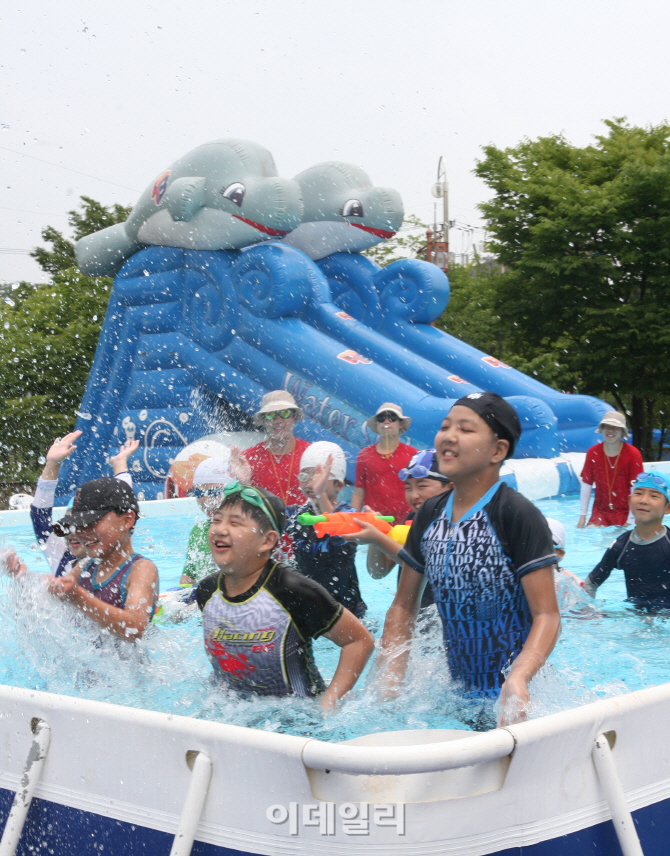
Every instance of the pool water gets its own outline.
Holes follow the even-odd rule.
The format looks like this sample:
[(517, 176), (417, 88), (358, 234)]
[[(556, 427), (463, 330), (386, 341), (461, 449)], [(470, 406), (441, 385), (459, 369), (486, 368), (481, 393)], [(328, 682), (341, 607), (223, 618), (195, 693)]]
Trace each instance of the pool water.
[[(324, 717), (313, 700), (264, 698), (241, 699), (215, 681), (203, 647), (199, 612), (193, 609), (178, 623), (155, 624), (134, 647), (110, 637), (71, 607), (47, 594), (39, 577), (31, 575), (18, 580), (6, 577), (0, 578), (0, 683), (270, 730), (340, 741), (371, 732), (423, 728), (481, 728), (481, 703), (464, 703), (445, 672), (440, 625), (433, 609), (420, 621), (403, 695), (398, 701), (379, 703), (370, 667), (336, 713)], [(563, 633), (549, 661), (532, 682), (531, 718), (607, 697), (670, 681), (670, 663), (667, 653), (670, 636), (670, 618), (642, 614), (626, 604), (623, 574), (617, 570), (599, 590), (597, 602), (585, 601), (576, 591), (572, 606), (563, 615)], [(162, 591), (178, 584), (188, 536), (195, 519), (191, 514), (141, 520), (134, 541), (135, 549), (155, 562), (159, 569)], [(568, 532), (567, 551), (563, 566), (584, 579), (620, 530), (574, 529), (579, 513), (577, 496), (537, 502), (542, 512), (563, 522)], [(369, 609), (365, 622), (378, 639), (395, 589), (395, 572), (379, 582), (371, 579), (365, 569), (365, 550), (359, 548), (357, 562), (362, 592)], [(32, 570), (45, 574), (48, 569), (29, 527), (0, 526), (0, 535), (5, 545), (14, 545)], [(340, 649), (323, 638), (315, 643), (316, 661), (326, 681), (333, 675)], [(484, 725), (490, 721), (491, 707), (484, 711)]]

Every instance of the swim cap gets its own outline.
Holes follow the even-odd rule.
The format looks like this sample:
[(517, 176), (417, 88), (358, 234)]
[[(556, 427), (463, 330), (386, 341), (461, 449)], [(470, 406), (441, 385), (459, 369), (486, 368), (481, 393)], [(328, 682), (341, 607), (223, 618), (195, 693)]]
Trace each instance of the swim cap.
[(344, 452), (339, 445), (328, 441), (319, 441), (312, 444), (306, 449), (301, 458), (300, 465), (300, 470), (316, 467), (318, 465), (324, 466), (328, 457), (332, 455), (333, 459), (330, 470), (330, 477), (343, 482), (345, 481), (347, 464)]
[(499, 438), (509, 441), (509, 449), (504, 459), (512, 457), (517, 443), (522, 432), (520, 421), (516, 409), (495, 392), (485, 391), (469, 394), (456, 401), (453, 406), (464, 406), (470, 408), (482, 418)]
[(200, 463), (194, 472), (193, 481), (193, 487), (205, 484), (218, 484), (225, 485), (232, 481), (232, 476), (229, 469), (230, 453), (229, 450), (227, 456), (219, 457), (207, 458)]
[(558, 547), (565, 550), (566, 546), (566, 530), (564, 525), (558, 520), (551, 518), (545, 518), (552, 536), (553, 546)]
[(654, 471), (655, 472), (645, 472), (639, 473), (633, 485), (633, 489), (640, 487), (659, 491), (665, 496), (666, 500), (670, 502), (670, 485), (666, 476), (662, 473)]

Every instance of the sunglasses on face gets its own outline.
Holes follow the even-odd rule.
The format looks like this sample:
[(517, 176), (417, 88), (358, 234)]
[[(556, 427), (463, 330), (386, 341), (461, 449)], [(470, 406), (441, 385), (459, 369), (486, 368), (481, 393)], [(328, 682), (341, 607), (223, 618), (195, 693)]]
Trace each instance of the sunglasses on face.
[(273, 508), (267, 503), (262, 495), (257, 490), (250, 486), (245, 486), (236, 481), (226, 486), (223, 491), (223, 495), (224, 499), (232, 495), (239, 494), (242, 499), (254, 506), (261, 509), (269, 519), (275, 531), (281, 534), (278, 521)]
[(292, 416), (294, 411), (291, 409), (283, 409), (276, 411), (271, 411), (263, 414), (265, 420), (269, 421), (273, 421), (275, 418), (279, 417), (283, 419), (286, 419)]
[(386, 421), (395, 422), (399, 421), (399, 417), (397, 414), (390, 412), (385, 412), (376, 415), (376, 419), (377, 423), (382, 423)]

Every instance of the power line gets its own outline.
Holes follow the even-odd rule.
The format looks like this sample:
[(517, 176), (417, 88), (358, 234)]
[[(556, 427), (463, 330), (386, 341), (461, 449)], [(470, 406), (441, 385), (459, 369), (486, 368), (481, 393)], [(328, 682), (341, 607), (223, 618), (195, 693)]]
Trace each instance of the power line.
[(64, 170), (73, 173), (105, 183), (128, 190), (134, 193), (138, 193), (142, 192), (133, 188), (89, 174), (65, 166), (22, 152), (17, 151), (0, 145), (1, 149), (16, 155), (32, 159), (42, 163), (50, 165)]
[(4, 248), (0, 248), (0, 254), (28, 255), (33, 251), (26, 249)]

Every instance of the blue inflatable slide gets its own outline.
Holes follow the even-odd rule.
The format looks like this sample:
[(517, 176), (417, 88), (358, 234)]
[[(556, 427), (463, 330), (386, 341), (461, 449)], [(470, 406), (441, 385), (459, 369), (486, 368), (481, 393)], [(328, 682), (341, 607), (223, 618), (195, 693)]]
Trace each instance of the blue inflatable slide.
[(102, 473), (106, 458), (127, 436), (137, 436), (142, 442), (133, 465), (133, 476), (145, 499), (162, 498), (169, 465), (182, 447), (223, 426), (230, 430), (246, 427), (264, 392), (284, 387), (294, 395), (306, 415), (295, 433), (309, 440), (331, 439), (346, 450), (352, 478), (356, 452), (372, 441), (364, 422), (384, 400), (397, 401), (412, 418), (409, 441), (420, 448), (430, 446), (440, 422), (455, 398), (486, 388), (500, 393), (516, 407), (524, 427), (516, 457), (549, 458), (563, 451), (584, 451), (594, 438), (594, 429), (608, 405), (590, 397), (559, 393), (430, 325), (448, 305), (449, 281), (437, 266), (418, 260), (402, 260), (383, 268), (357, 253), (336, 253), (316, 262), (296, 248), (271, 241), (237, 251), (210, 252), (150, 246), (134, 254), (118, 272), (77, 424), (85, 432), (79, 442), (80, 454), (66, 463), (60, 483), (65, 496), (77, 485)]
[(487, 388), (507, 398), (518, 411), (524, 429), (515, 457), (552, 458), (563, 452), (584, 451), (595, 441), (594, 429), (609, 406), (593, 398), (559, 393), (432, 326), (448, 304), (449, 282), (439, 267), (412, 258), (382, 268), (360, 252), (396, 234), (405, 216), (398, 192), (374, 185), (359, 166), (333, 161), (316, 164), (289, 180), (278, 175), (271, 153), (258, 144), (237, 138), (209, 142), (183, 155), (149, 184), (126, 220), (80, 239), (75, 246), (78, 263), (85, 275), (116, 275), (102, 332), (78, 418), (78, 454), (65, 461), (58, 487), (63, 500), (82, 482), (108, 472), (105, 462), (124, 440), (140, 439), (140, 448), (130, 461), (140, 499), (163, 499), (169, 467), (183, 448), (207, 435), (245, 430), (266, 391), (283, 388), (293, 393), (305, 416), (295, 432), (307, 440), (331, 439), (346, 450), (351, 480), (358, 450), (373, 441), (364, 422), (384, 401), (396, 401), (412, 419), (408, 442), (426, 449), (455, 398)]

